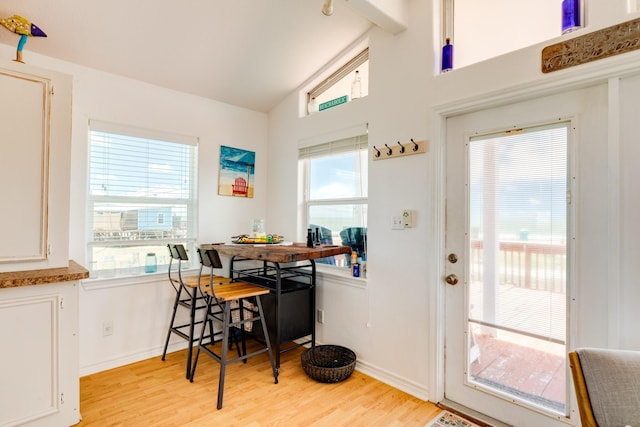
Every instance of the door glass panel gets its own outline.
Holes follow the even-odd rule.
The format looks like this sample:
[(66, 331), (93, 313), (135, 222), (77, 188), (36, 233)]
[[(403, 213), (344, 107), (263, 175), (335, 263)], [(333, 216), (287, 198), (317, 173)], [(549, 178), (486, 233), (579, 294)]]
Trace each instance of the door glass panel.
[(508, 398), (564, 414), (566, 410), (566, 315), (567, 157), (568, 122), (471, 138), (469, 145), (469, 244), (468, 329), (469, 337), (467, 382)]

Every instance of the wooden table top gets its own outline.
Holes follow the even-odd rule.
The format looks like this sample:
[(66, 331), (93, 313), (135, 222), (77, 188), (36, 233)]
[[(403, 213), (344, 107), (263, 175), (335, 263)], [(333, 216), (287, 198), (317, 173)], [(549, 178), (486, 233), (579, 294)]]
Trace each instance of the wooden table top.
[(350, 246), (324, 245), (320, 245), (314, 248), (309, 248), (303, 243), (295, 243), (291, 245), (265, 244), (221, 244), (201, 245), (202, 248), (214, 248), (221, 254), (232, 256), (237, 256), (252, 259), (273, 262), (284, 263), (308, 260), (349, 253), (351, 250)]

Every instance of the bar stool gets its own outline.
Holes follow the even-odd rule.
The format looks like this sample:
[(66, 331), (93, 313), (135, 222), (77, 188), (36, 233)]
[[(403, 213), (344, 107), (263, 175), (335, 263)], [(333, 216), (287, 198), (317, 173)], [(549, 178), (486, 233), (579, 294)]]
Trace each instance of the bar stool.
[[(204, 323), (205, 319), (200, 320), (196, 320), (197, 312), (207, 308), (205, 298), (198, 291), (200, 283), (201, 274), (187, 276), (183, 276), (182, 271), (182, 263), (189, 260), (186, 250), (182, 244), (167, 244), (171, 256), (169, 264), (168, 274), (169, 280), (176, 293), (170, 324), (168, 331), (162, 356), (164, 362), (166, 355), (171, 335), (173, 333), (186, 340), (188, 344), (188, 350), (186, 372), (186, 379), (191, 378), (191, 366), (193, 351), (193, 344), (198, 340), (194, 335), (195, 324)], [(176, 324), (176, 317), (179, 306), (189, 311), (189, 318), (187, 322)], [(217, 283), (230, 282), (230, 279), (220, 276), (212, 276), (206, 279), (206, 283)], [(209, 320), (209, 334), (205, 336), (214, 341), (214, 329), (211, 320)], [(177, 270), (174, 266), (174, 260), (177, 264)]]
[[(267, 352), (270, 360), (275, 384), (278, 384), (278, 373), (275, 364), (261, 302), (260, 295), (267, 294), (270, 290), (245, 282), (235, 282), (219, 284), (210, 281), (209, 285), (202, 287), (203, 292), (207, 295), (207, 320), (216, 318), (212, 313), (213, 306), (218, 306), (223, 312), (223, 335), (220, 354), (216, 353), (213, 349), (207, 347), (204, 341), (206, 325), (203, 324), (199, 341), (191, 372), (191, 381), (193, 382), (200, 352), (205, 352), (220, 364), (220, 368), (217, 403), (217, 410), (222, 408), (226, 365), (240, 361), (246, 364), (246, 359), (262, 353)], [(260, 321), (265, 339), (264, 341), (253, 338), (264, 346), (247, 354), (245, 340), (247, 323), (251, 323)], [(242, 339), (243, 348), (242, 353), (233, 359), (228, 359), (229, 338), (234, 329), (239, 331)], [(216, 249), (198, 249), (202, 264), (206, 266), (221, 267), (221, 262)], [(255, 306), (257, 310), (252, 310), (252, 316), (246, 319), (244, 313), (248, 309), (244, 304), (244, 300), (250, 298), (255, 299)], [(235, 322), (232, 318), (232, 302), (238, 302), (239, 320)]]

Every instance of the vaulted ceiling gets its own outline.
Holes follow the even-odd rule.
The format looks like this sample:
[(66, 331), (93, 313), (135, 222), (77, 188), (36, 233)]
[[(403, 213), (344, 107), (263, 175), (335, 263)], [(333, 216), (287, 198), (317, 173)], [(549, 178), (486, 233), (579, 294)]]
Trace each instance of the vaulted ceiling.
[[(7, 18), (15, 14), (23, 16), (48, 34), (46, 38), (29, 37), (22, 58), (28, 64), (30, 51), (89, 67), (147, 82), (156, 85), (259, 111), (267, 112), (328, 62), (365, 33), (374, 24), (347, 0), (334, 0), (334, 13), (329, 17), (321, 13), (324, 0), (87, 0), (3, 0), (0, 4), (0, 18)], [(19, 35), (0, 28), (0, 43), (17, 47)]]

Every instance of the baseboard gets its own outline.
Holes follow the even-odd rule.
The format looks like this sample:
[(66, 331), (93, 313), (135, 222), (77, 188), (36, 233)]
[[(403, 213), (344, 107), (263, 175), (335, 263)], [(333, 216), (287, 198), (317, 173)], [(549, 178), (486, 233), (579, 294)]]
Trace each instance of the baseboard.
[[(163, 346), (159, 346), (148, 349), (120, 356), (94, 364), (82, 366), (80, 368), (80, 377), (81, 377), (116, 368), (133, 363), (152, 358), (161, 356), (163, 351)], [(177, 342), (177, 343), (169, 345), (167, 353), (171, 353), (177, 351), (187, 348), (186, 342)]]
[[(429, 390), (418, 383), (406, 379), (398, 376), (388, 371), (371, 364), (358, 358), (356, 361), (356, 365), (355, 370), (369, 376), (390, 386), (405, 392), (421, 400), (428, 401)], [(326, 343), (316, 340), (316, 345), (322, 345)], [(305, 347), (310, 347), (310, 345), (306, 343)], [(299, 344), (301, 340), (297, 340)]]
[(402, 391), (414, 396), (419, 399), (426, 401), (429, 401), (429, 389), (420, 384), (406, 379), (362, 360), (356, 360), (356, 370), (380, 381)]

